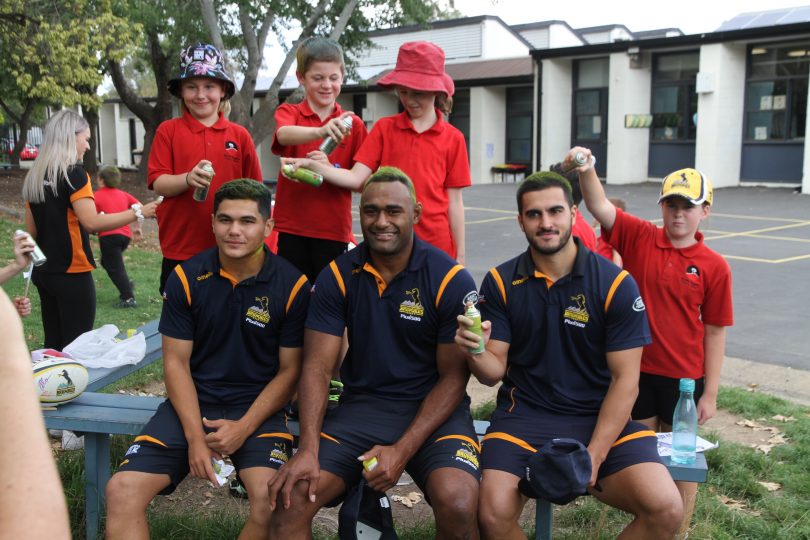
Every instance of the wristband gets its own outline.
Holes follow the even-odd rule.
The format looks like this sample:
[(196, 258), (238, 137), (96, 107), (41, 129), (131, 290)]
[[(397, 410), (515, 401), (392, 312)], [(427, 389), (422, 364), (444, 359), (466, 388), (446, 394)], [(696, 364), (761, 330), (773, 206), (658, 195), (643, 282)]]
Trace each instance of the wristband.
[(131, 209), (135, 212), (135, 215), (139, 223), (143, 223), (145, 219), (141, 209), (143, 205), (135, 203), (137, 204), (135, 204), (131, 205)]

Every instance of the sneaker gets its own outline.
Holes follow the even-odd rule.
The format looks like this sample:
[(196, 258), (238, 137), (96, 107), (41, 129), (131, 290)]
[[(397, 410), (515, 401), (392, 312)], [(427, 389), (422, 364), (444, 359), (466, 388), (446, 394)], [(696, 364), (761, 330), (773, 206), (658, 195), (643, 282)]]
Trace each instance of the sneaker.
[(344, 386), (342, 382), (338, 380), (330, 380), (329, 393), (327, 406), (329, 410), (337, 406), (341, 395), (343, 391)]
[(133, 308), (137, 307), (137, 303), (134, 297), (129, 299), (121, 300), (113, 305), (114, 308)]
[(246, 490), (239, 477), (235, 476), (229, 480), (228, 485), (229, 493), (233, 496), (239, 498), (247, 499), (248, 495)]

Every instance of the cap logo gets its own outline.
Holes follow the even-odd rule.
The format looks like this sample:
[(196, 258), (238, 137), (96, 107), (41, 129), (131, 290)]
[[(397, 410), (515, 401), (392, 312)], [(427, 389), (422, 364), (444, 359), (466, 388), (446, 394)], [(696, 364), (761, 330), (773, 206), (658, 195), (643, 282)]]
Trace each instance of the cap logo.
[(205, 56), (204, 50), (202, 49), (195, 49), (193, 52), (193, 60), (197, 61), (204, 60)]
[(684, 186), (688, 188), (689, 186), (689, 182), (688, 180), (685, 172), (682, 172), (680, 176), (681, 178), (682, 179), (673, 181), (673, 186), (680, 185)]

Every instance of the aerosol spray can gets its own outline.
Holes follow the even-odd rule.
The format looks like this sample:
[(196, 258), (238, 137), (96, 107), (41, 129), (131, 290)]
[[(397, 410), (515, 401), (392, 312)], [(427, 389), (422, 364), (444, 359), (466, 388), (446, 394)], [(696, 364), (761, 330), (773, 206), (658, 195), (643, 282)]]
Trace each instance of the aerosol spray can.
[[(472, 319), (473, 325), (467, 328), (480, 337), (483, 335), (481, 322), (481, 315), (479, 311), (471, 301), (466, 304), (465, 317)], [(486, 349), (482, 338), (477, 347), (469, 349), (470, 354), (480, 354)]]
[[(206, 199), (209, 191), (210, 185), (203, 187), (198, 187), (194, 189), (193, 195), (193, 199), (198, 202), (204, 202)], [(213, 167), (209, 164), (205, 164), (200, 168), (209, 175), (210, 180), (212, 181), (215, 173)]]
[[(570, 164), (565, 170), (565, 172), (575, 169), (584, 165), (587, 163), (588, 159), (583, 152), (577, 152), (574, 156)], [(595, 156), (591, 156), (591, 165), (595, 166), (596, 159)]]
[(39, 266), (45, 263), (47, 259), (41, 249), (30, 235), (30, 234), (23, 230), (15, 230), (15, 236), (27, 236), (30, 241), (34, 243), (34, 249), (28, 254), (32, 261), (34, 266)]
[(307, 169), (300, 167), (296, 169), (292, 164), (287, 164), (282, 167), (283, 174), (288, 177), (303, 183), (318, 187), (323, 183), (323, 177), (322, 175)]
[[(339, 143), (340, 142), (330, 136), (327, 136), (322, 142), (320, 146), (319, 145), (319, 150), (325, 154), (330, 154), (336, 148)], [(342, 123), (344, 130), (347, 134), (351, 132), (352, 126), (352, 117), (350, 115), (343, 118)]]

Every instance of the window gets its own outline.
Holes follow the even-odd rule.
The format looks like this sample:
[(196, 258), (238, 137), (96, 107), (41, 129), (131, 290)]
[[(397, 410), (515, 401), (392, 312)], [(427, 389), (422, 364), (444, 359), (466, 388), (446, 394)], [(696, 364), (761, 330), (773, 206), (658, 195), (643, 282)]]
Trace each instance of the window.
[(607, 97), (607, 88), (609, 84), (609, 63), (607, 59), (579, 60), (576, 65), (576, 84), (574, 94), (574, 139), (578, 141), (601, 140), (606, 137)]
[(810, 43), (796, 43), (775, 45), (759, 44), (751, 47), (748, 54), (749, 74), (746, 88), (745, 111), (745, 138), (747, 142), (755, 142), (800, 141), (804, 139), (807, 108), (808, 78), (810, 71)]
[(508, 163), (523, 164), (530, 165), (532, 158), (533, 99), (533, 87), (515, 87), (506, 89), (506, 159)]
[(652, 104), (651, 109), (653, 117), (651, 135), (652, 141), (694, 141), (696, 137), (697, 107), (698, 99), (695, 89), (695, 81), (699, 65), (699, 52), (657, 55), (654, 60), (652, 90)]

